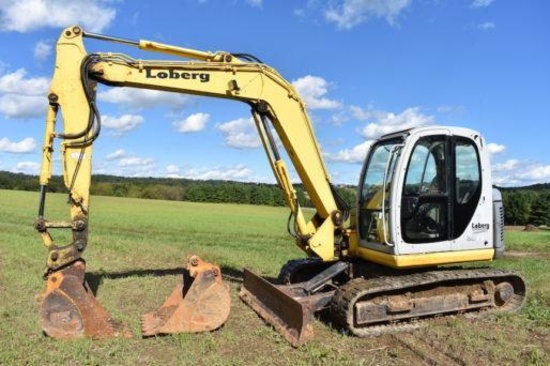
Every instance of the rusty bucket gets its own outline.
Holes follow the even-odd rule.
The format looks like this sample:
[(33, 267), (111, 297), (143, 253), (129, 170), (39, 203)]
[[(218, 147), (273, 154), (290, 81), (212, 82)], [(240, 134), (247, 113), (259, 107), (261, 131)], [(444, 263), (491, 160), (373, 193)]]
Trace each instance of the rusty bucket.
[(222, 282), (221, 270), (218, 266), (202, 261), (197, 255), (187, 257), (183, 279), (183, 283), (178, 285), (160, 308), (142, 316), (142, 334), (146, 337), (162, 334), (213, 331), (219, 327), (228, 319), (231, 303), (228, 286)]
[(122, 335), (129, 337), (129, 333), (123, 330), (122, 325), (112, 320), (110, 316), (95, 297), (84, 278), (85, 274), (85, 263), (80, 260), (62, 269), (48, 275), (46, 292), (44, 294), (40, 309), (40, 315), (43, 331), (49, 336), (60, 339), (66, 339), (86, 337), (97, 338), (104, 338)]

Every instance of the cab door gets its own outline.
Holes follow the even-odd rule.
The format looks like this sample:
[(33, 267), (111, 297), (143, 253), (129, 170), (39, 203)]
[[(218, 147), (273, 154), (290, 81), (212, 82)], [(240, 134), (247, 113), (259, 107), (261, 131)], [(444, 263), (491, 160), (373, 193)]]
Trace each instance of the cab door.
[(450, 239), (449, 235), (450, 229), (450, 198), (452, 189), (451, 184), (452, 164), (449, 152), (449, 137), (444, 135), (428, 136), (419, 138), (413, 149), (408, 162), (403, 186), (400, 215), (401, 229), (401, 235), (406, 243), (430, 243), (444, 241)]
[(399, 252), (403, 254), (412, 253), (445, 251), (453, 250), (453, 242), (465, 232), (476, 212), (481, 197), (481, 171), (479, 154), (474, 141), (466, 137), (443, 135), (431, 135), (419, 138), (411, 151), (402, 188), (401, 209), (395, 212), (399, 214), (400, 232), (396, 235), (401, 237)]

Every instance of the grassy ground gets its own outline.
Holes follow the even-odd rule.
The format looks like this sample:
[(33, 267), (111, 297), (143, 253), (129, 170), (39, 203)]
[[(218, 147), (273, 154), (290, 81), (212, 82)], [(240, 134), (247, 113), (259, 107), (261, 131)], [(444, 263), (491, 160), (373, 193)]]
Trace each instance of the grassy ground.
[[(0, 190), (0, 364), (138, 365), (145, 364), (229, 364), (233, 365), (308, 364), (392, 365), (455, 364), (461, 365), (524, 364), (548, 365), (550, 359), (550, 231), (506, 233), (510, 255), (489, 265), (519, 271), (526, 277), (529, 287), (528, 301), (521, 313), (495, 316), (474, 320), (462, 316), (441, 318), (414, 332), (364, 339), (360, 339), (339, 333), (322, 321), (314, 321), (316, 339), (299, 349), (294, 349), (237, 298), (241, 269), (246, 266), (263, 275), (275, 276), (286, 260), (303, 256), (286, 234), (287, 210), (278, 208), (237, 205), (221, 205), (95, 197), (92, 208), (90, 244), (85, 254), (88, 264), (89, 278), (98, 284), (97, 297), (115, 319), (123, 321), (136, 336), (140, 331), (140, 314), (157, 308), (180, 280), (176, 274), (187, 254), (195, 253), (207, 260), (221, 265), (231, 288), (232, 306), (230, 318), (222, 328), (212, 333), (180, 335), (143, 339), (138, 336), (128, 339), (58, 341), (42, 336), (38, 319), (39, 297), (45, 286), (41, 278), (46, 254), (39, 237), (32, 227), (38, 201), (38, 194)], [(65, 195), (48, 195), (47, 219), (66, 219), (69, 214)]]

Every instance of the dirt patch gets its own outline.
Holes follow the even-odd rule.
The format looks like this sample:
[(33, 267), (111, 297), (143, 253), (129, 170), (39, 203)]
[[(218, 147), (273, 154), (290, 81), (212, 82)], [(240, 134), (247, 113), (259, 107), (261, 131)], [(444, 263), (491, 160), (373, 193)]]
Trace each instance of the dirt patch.
[(508, 225), (504, 227), (505, 231), (516, 231), (531, 232), (546, 231), (550, 231), (550, 227), (546, 226), (539, 226), (539, 227), (532, 225), (525, 225), (527, 226), (521, 225)]
[(524, 231), (532, 232), (536, 231), (540, 231), (539, 230), (536, 226), (532, 225), (526, 225), (523, 230)]
[(400, 344), (415, 354), (419, 360), (420, 363), (431, 365), (466, 365), (460, 354), (454, 354), (446, 350), (442, 350), (440, 346), (430, 339), (425, 339), (412, 334), (401, 334), (399, 335), (392, 335), (399, 345)]
[(513, 226), (509, 225), (511, 226), (505, 226), (505, 231), (521, 231), (523, 230), (525, 226)]

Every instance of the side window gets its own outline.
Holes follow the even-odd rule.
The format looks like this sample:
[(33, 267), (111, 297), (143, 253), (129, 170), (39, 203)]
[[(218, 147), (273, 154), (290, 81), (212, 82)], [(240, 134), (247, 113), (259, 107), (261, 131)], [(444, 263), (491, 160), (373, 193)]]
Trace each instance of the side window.
[[(362, 191), (362, 202), (368, 204), (372, 202), (375, 195), (381, 191), (386, 163), (389, 154), (389, 150), (386, 146), (382, 146), (374, 149), (374, 150), (370, 159), (369, 165), (365, 175)], [(375, 202), (376, 206), (380, 206), (382, 202)], [(372, 207), (376, 209), (380, 207)]]
[(479, 160), (479, 154), (473, 141), (461, 138), (455, 140), (454, 148), (455, 160), (455, 178), (456, 184), (454, 202), (454, 224), (453, 237), (456, 238), (462, 235), (472, 218), (474, 214), (481, 195), (481, 172)]
[(480, 184), (480, 170), (479, 168), (477, 151), (473, 145), (467, 141), (458, 141), (455, 150), (456, 171), (455, 175), (457, 180), (456, 201), (459, 204), (465, 204), (472, 199)]

